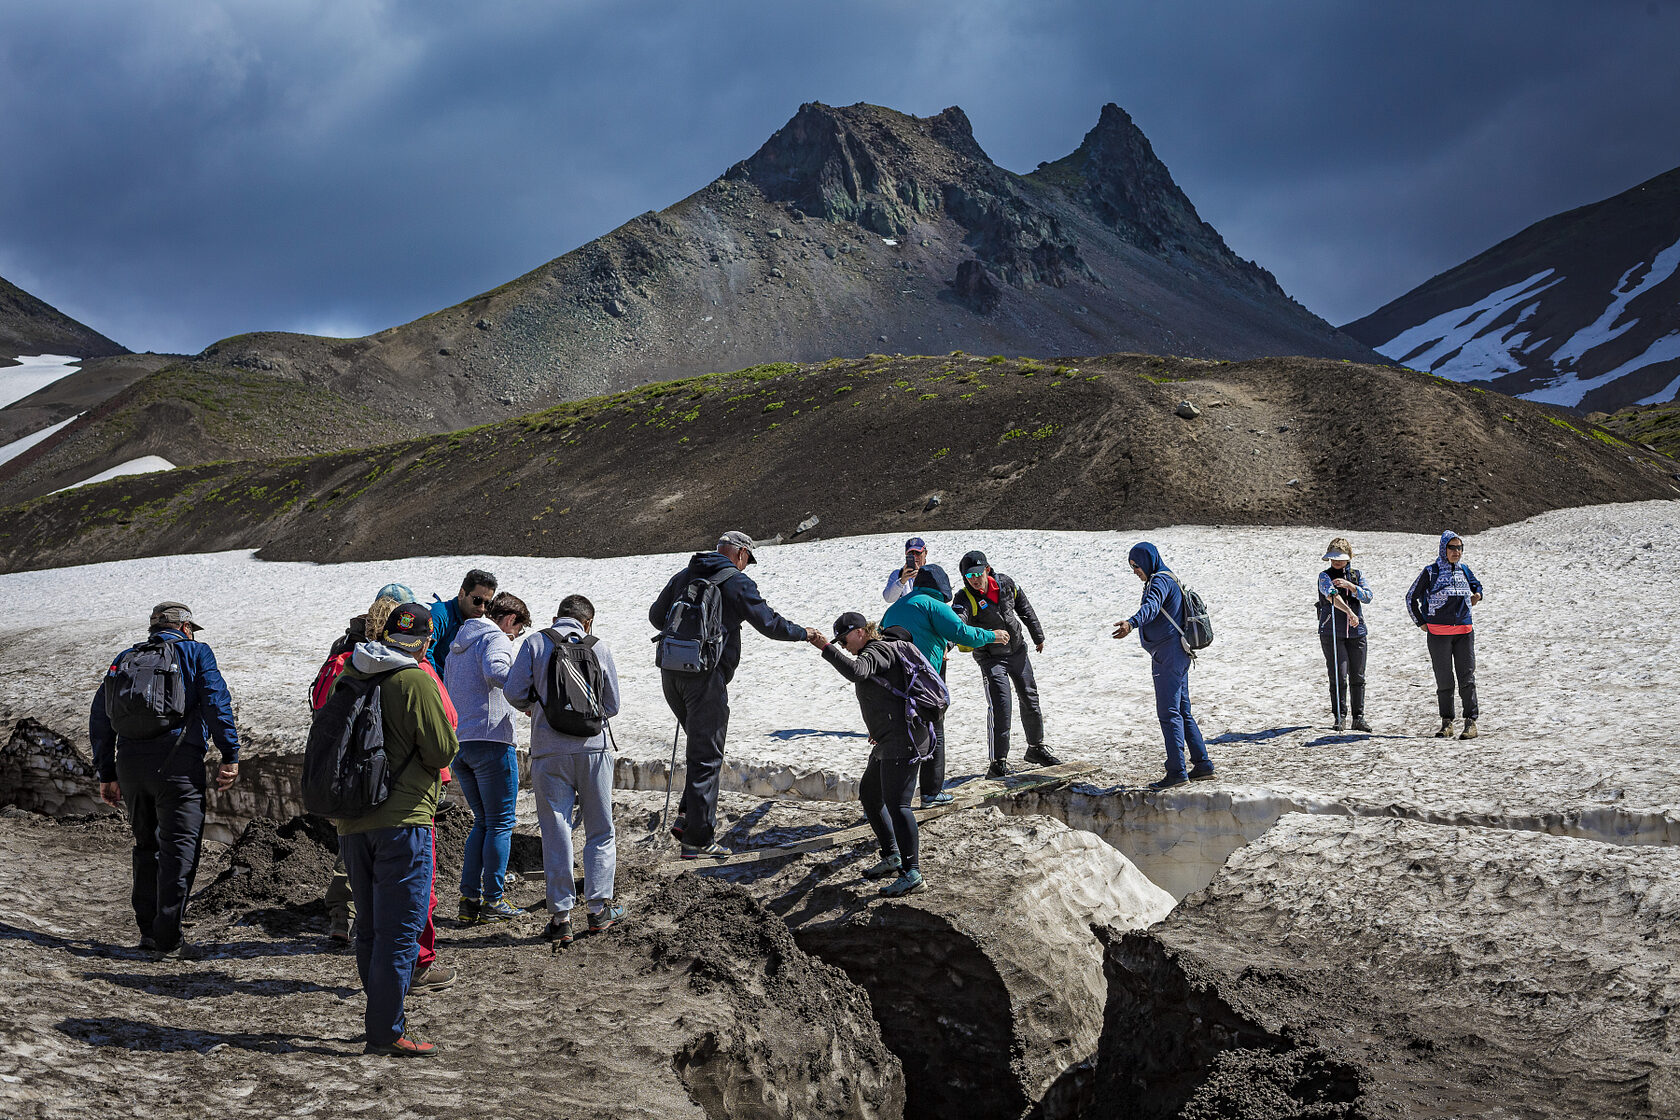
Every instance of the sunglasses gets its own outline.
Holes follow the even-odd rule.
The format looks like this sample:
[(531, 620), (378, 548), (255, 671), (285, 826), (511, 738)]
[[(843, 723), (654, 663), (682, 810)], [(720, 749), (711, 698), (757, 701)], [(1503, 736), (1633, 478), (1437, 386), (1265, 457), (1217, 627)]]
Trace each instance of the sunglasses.
[(1454, 545), (1450, 544), (1444, 547), (1446, 551), (1463, 551), (1463, 545)]
[(487, 606), (492, 601), (491, 599), (477, 596), (470, 596), (470, 602), (476, 606), (483, 607)]
[(964, 573), (965, 578), (977, 578), (985, 575), (985, 569), (975, 569)]

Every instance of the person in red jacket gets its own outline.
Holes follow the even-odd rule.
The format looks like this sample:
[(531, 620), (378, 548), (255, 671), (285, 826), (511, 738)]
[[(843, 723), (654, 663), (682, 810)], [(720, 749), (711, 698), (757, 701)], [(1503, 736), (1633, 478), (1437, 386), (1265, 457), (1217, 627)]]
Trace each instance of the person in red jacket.
[[(353, 653), (354, 645), (368, 634), (380, 634), (392, 610), (403, 603), (416, 601), (411, 590), (400, 584), (387, 584), (382, 590), (366, 614), (350, 621), (345, 637), (334, 643), (311, 688), (310, 699), (312, 710), (320, 709)], [(435, 826), (432, 830), (432, 883), (427, 921), (419, 939), (419, 953), (411, 989), (416, 994), (448, 987), (456, 981), (455, 970), (436, 968), (435, 894)], [(324, 899), (329, 909), (331, 940), (340, 945), (350, 945), (355, 912), (343, 859), (339, 856)], [(458, 727), (458, 714), (447, 690), (430, 660), (422, 658), (418, 666), (436, 683), (450, 728)], [(447, 766), (441, 770), (441, 781), (447, 785), (452, 778)]]

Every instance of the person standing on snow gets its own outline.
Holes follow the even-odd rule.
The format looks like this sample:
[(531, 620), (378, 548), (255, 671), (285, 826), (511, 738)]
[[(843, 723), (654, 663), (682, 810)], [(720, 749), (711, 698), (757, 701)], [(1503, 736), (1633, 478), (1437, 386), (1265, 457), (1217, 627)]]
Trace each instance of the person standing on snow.
[(1462, 563), (1464, 543), (1455, 532), (1448, 530), (1441, 533), (1437, 561), (1423, 568), (1407, 593), (1407, 608), (1416, 625), (1427, 633), (1427, 646), (1436, 682), (1441, 725), (1435, 737), (1448, 739), (1453, 736), (1455, 676), (1466, 719), (1459, 739), (1475, 739), (1478, 735), (1479, 706), (1475, 681), (1475, 654), (1471, 607), (1481, 602), (1483, 587), (1470, 568)]
[(229, 790), (238, 775), (239, 742), (231, 711), (231, 697), (211, 649), (195, 637), (201, 630), (186, 603), (162, 602), (151, 610), (146, 640), (115, 657), (91, 703), (89, 731), (101, 800), (126, 810), (134, 840), (132, 904), (140, 934), (139, 947), (164, 955), (183, 954), (182, 920), (201, 855), (207, 781), (204, 757), (212, 742), (222, 755), (215, 788)]
[[(1008, 630), (990, 631), (966, 624), (948, 605), (951, 595), (948, 579), (938, 566), (930, 565), (919, 570), (911, 591), (897, 600), (883, 615), (881, 626), (902, 628), (943, 680), (946, 674), (948, 644), (957, 643), (971, 648), (995, 642), (1007, 645), (1012, 638)], [(933, 724), (933, 756), (923, 761), (919, 769), (922, 808), (929, 808), (952, 801), (953, 795), (943, 790), (946, 764), (945, 714), (942, 710)]]
[(519, 775), (514, 732), (514, 711), (503, 691), (517, 653), (513, 642), (531, 623), (529, 612), (522, 600), (506, 592), (495, 595), (487, 608), (487, 617), (466, 619), (455, 636), (445, 670), (445, 684), (460, 713), (454, 774), (475, 818), (463, 855), (458, 920), (489, 923), (523, 918), (525, 912), (506, 902), (503, 892), (514, 824)]
[(428, 657), (440, 675), (444, 672), (448, 656), (457, 631), (466, 620), (482, 618), (494, 597), (498, 586), (496, 577), (488, 571), (474, 569), (467, 571), (458, 594), (449, 600), (441, 600), (434, 593), (434, 600), (430, 607), (433, 618), (434, 632)]
[(1347, 539), (1339, 537), (1332, 540), (1323, 558), (1330, 566), (1318, 575), (1316, 608), (1320, 641), (1330, 678), (1331, 699), (1336, 731), (1346, 731), (1349, 724), (1349, 694), (1351, 690), (1351, 722), (1354, 731), (1371, 732), (1364, 715), (1367, 628), (1362, 612), (1362, 606), (1372, 601), (1372, 593), (1361, 572), (1350, 568), (1353, 551)]
[(905, 544), (905, 564), (891, 572), (882, 594), (883, 601), (890, 605), (907, 595), (915, 585), (919, 573), (924, 570), (938, 573), (938, 577), (943, 581), (948, 591), (949, 583), (948, 577), (939, 566), (927, 563), (928, 551), (925, 541), (919, 537), (912, 537)]
[(919, 870), (919, 833), (910, 800), (916, 788), (918, 764), (931, 755), (931, 725), (916, 725), (907, 720), (906, 703), (892, 690), (909, 691), (909, 671), (899, 650), (911, 647), (909, 632), (895, 626), (882, 630), (858, 612), (845, 612), (834, 622), (832, 643), (813, 628), (806, 638), (842, 676), (853, 682), (872, 747), (859, 787), (859, 796), (868, 821), (876, 837), (882, 859), (862, 873), (867, 880), (894, 878), (878, 890), (882, 896), (897, 897), (925, 890), (925, 882)]
[(1045, 635), (1035, 612), (1025, 594), (1009, 576), (994, 572), (983, 553), (977, 550), (965, 554), (959, 567), (965, 583), (953, 598), (953, 610), (962, 621), (987, 630), (1005, 630), (1011, 639), (1006, 643), (989, 644), (971, 649), (981, 672), (988, 705), (989, 779), (1006, 776), (1012, 719), (1010, 690), (1012, 682), (1021, 704), (1021, 720), (1029, 743), (1022, 760), (1032, 765), (1053, 766), (1060, 762), (1044, 745), (1043, 717), (1023, 630), (1029, 631), (1037, 652), (1043, 652)]
[[(1188, 686), (1192, 656), (1185, 648), (1181, 636), (1185, 621), (1185, 601), (1180, 586), (1152, 543), (1142, 542), (1130, 548), (1128, 560), (1133, 573), (1145, 584), (1140, 607), (1131, 617), (1116, 624), (1112, 637), (1122, 639), (1135, 629), (1150, 656), (1158, 719), (1163, 732), (1166, 754), (1166, 775), (1149, 786), (1158, 790), (1216, 777), (1200, 728), (1192, 715)], [(1184, 766), (1187, 745), (1193, 765), (1187, 774)], [(1179, 619), (1177, 627), (1169, 619)]]
[(681, 809), (674, 831), (680, 833), (683, 859), (724, 857), (730, 853), (715, 842), (716, 806), (729, 715), (728, 688), (741, 657), (740, 624), (748, 622), (763, 635), (777, 641), (806, 641), (807, 631), (771, 610), (744, 569), (754, 562), (755, 542), (742, 531), (729, 531), (720, 537), (716, 550), (695, 553), (685, 568), (672, 576), (647, 614), (651, 625), (663, 633), (679, 600), (686, 600), (696, 584), (713, 584), (721, 600), (721, 645), (716, 662), (691, 672), (661, 667), (662, 691), (687, 738), (685, 785)]

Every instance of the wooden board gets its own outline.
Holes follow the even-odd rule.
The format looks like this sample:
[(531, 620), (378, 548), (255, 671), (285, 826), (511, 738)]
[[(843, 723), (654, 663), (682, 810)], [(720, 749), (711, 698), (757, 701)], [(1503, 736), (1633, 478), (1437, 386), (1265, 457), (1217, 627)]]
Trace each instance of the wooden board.
[[(913, 811), (918, 823), (1028, 791), (1061, 785), (1097, 770), (1096, 764), (1075, 761), (1013, 774), (1001, 780), (983, 778), (968, 782), (953, 791), (951, 803)], [(727, 866), (759, 862), (843, 847), (874, 838), (873, 830), (865, 823), (860, 825), (781, 845), (736, 850), (723, 857), (673, 858), (683, 865), (695, 868)]]

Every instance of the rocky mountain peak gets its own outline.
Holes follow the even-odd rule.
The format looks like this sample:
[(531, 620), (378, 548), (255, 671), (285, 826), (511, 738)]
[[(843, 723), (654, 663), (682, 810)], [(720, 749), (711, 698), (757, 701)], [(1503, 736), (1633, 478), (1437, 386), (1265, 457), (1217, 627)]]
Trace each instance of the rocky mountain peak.
[(1204, 222), (1130, 115), (1114, 103), (1104, 104), (1098, 121), (1074, 152), (1060, 160), (1043, 164), (1029, 178), (1054, 185), (1091, 209), (1123, 238), (1150, 252), (1163, 255), (1180, 253), (1239, 273), (1275, 289), (1271, 274), (1236, 256), (1213, 227)]

